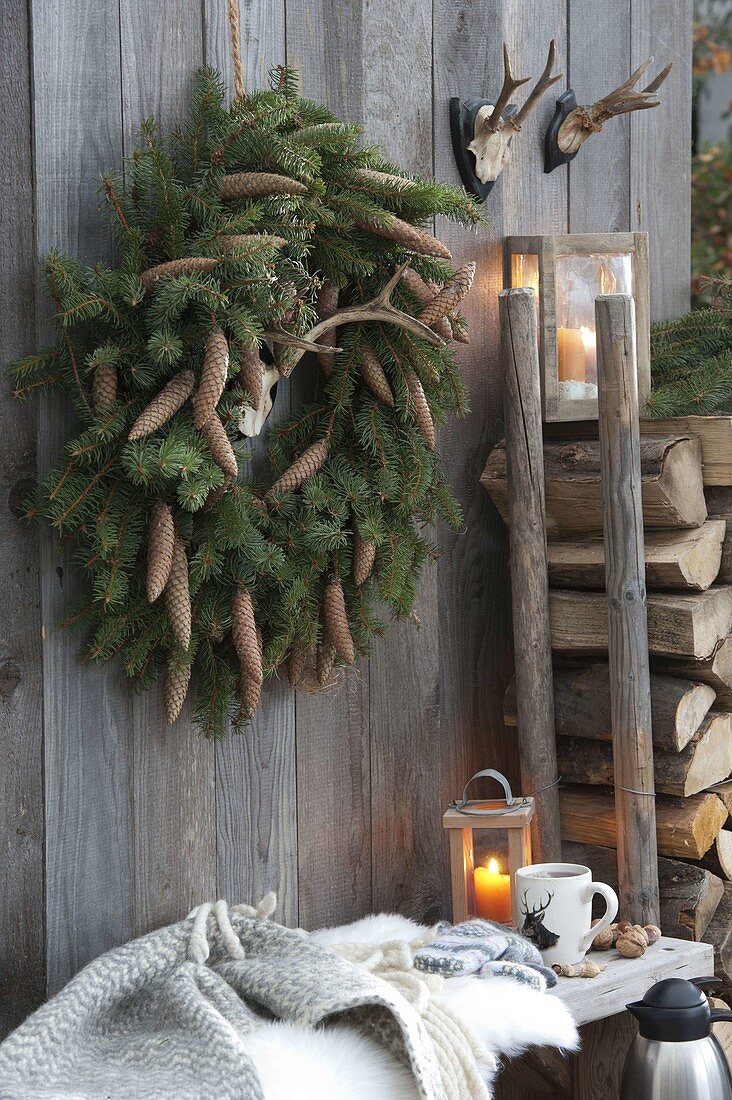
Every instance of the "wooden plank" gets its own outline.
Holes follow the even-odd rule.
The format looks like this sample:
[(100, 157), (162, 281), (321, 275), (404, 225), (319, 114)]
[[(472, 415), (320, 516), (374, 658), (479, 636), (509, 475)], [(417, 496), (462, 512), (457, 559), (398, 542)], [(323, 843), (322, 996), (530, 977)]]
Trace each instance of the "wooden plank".
[[(602, 486), (609, 672), (615, 807), (617, 821), (619, 892), (621, 910), (634, 923), (657, 923), (659, 911), (655, 817), (653, 749), (651, 728), (650, 689), (639, 437), (635, 316), (632, 298), (620, 295), (601, 295), (595, 301), (598, 367), (599, 438), (602, 450)], [(730, 589), (730, 622), (732, 626), (732, 593)]]
[(580, 1026), (595, 1020), (604, 1019), (624, 1011), (628, 1002), (641, 999), (650, 986), (661, 980), (674, 977), (688, 979), (709, 971), (704, 969), (712, 965), (712, 948), (707, 944), (662, 936), (656, 943), (647, 949), (644, 955), (636, 959), (626, 959), (614, 950), (589, 952), (587, 958), (600, 964), (606, 964), (608, 968), (590, 982), (561, 977), (548, 995), (560, 999), (569, 1008), (576, 1022)]
[[(726, 712), (718, 713), (712, 712), (705, 721), (700, 731), (680, 753), (656, 751), (654, 759), (655, 787), (660, 792), (684, 797), (709, 788), (727, 777), (732, 771), (732, 715)], [(573, 783), (608, 785), (613, 784), (613, 762), (611, 746), (606, 742), (560, 737), (557, 751), (559, 771), (564, 780)]]
[[(619, 116), (603, 129), (602, 138), (589, 143), (569, 165), (569, 233), (626, 231), (630, 228), (629, 125), (627, 116)], [(580, 0), (568, 0), (568, 35), (569, 49), (567, 81), (558, 85), (560, 92), (566, 87), (574, 88), (578, 103), (590, 103), (624, 81), (630, 73), (628, 50), (630, 38), (630, 0), (608, 0), (600, 5), (588, 4)], [(602, 173), (602, 186), (598, 186), (598, 173)], [(552, 175), (560, 175), (565, 169), (558, 169)]]
[(543, 459), (535, 292), (520, 287), (501, 292), (499, 306), (505, 383), (504, 416), (506, 421), (512, 596), (517, 695), (517, 722), (523, 790), (538, 792), (538, 812), (532, 824), (532, 838), (536, 862), (557, 861), (560, 848), (552, 675), (552, 663), (548, 600)]
[[(360, 916), (370, 911), (372, 898), (369, 700), (369, 669), (360, 667), (347, 673), (340, 691), (314, 695), (299, 690), (296, 702), (297, 734), (296, 796), (297, 800), (300, 892), (300, 923), (310, 928)], [(286, 25), (287, 62), (300, 70), (304, 94), (322, 100), (347, 121), (362, 122), (365, 117), (363, 65), (363, 13), (361, 5), (342, 6), (319, 0), (305, 8), (288, 5)], [(297, 372), (292, 379), (293, 402), (309, 399), (308, 380)], [(322, 859), (323, 842), (331, 847), (328, 861)], [(327, 771), (322, 768), (323, 758), (331, 761)], [(349, 66), (342, 64), (348, 55)]]
[[(440, 808), (459, 795), (467, 779), (488, 762), (509, 776), (518, 790), (518, 757), (514, 739), (504, 734), (499, 694), (510, 677), (511, 624), (506, 530), (478, 479), (482, 463), (502, 431), (502, 373), (499, 355), (497, 294), (502, 288), (502, 235), (516, 227), (519, 218), (544, 217), (542, 180), (533, 177), (532, 209), (512, 201), (507, 171), (490, 196), (490, 223), (470, 233), (437, 219), (437, 233), (451, 249), (455, 263), (480, 258), (480, 279), (462, 306), (470, 327), (470, 346), (460, 345), (456, 352), (473, 411), (464, 421), (449, 421), (438, 434), (445, 472), (463, 508), (464, 530), (456, 533), (443, 528), (436, 533), (443, 553), (438, 565), (439, 707), (439, 733), (441, 777)], [(439, 179), (460, 184), (450, 139), (448, 108), (450, 96), (468, 98), (499, 90), (502, 70), (501, 46), (506, 33), (505, 18), (514, 1), (471, 6), (470, 12), (454, 0), (435, 0), (433, 15), (434, 174)], [(542, 42), (529, 43), (521, 36), (522, 65), (530, 49), (541, 71), (538, 55), (552, 36), (547, 25), (554, 18), (555, 3), (548, 3), (539, 24), (546, 33)], [(539, 133), (531, 116), (520, 139), (526, 141), (530, 127), (529, 149), (538, 150)], [(551, 205), (548, 219), (564, 218), (562, 203)], [(516, 49), (519, 42), (514, 13), (510, 46)], [(448, 884), (446, 844), (443, 859), (443, 880)], [(556, 195), (554, 182), (545, 197), (548, 204)], [(543, 106), (533, 116), (543, 118)], [(521, 155), (516, 141), (514, 155)]]
[[(275, 889), (278, 894), (277, 919), (291, 925), (298, 923), (297, 807), (295, 721), (295, 695), (287, 683), (279, 680), (266, 683), (260, 708), (243, 737), (227, 738), (216, 745), (217, 894), (236, 900), (258, 900), (266, 890)], [(267, 86), (268, 69), (286, 60), (284, 0), (245, 0), (239, 6), (242, 58), (246, 90)], [(208, 4), (204, 5), (204, 47), (207, 61), (223, 74), (233, 95), (233, 65), (227, 5)], [(262, 435), (250, 442), (248, 462), (244, 464), (241, 476), (266, 475), (268, 433), (291, 412), (290, 385), (284, 381), (279, 384), (275, 406)]]
[[(107, 669), (79, 665), (80, 642), (60, 625), (82, 597), (82, 580), (70, 550), (60, 550), (50, 530), (41, 527), (42, 621), (44, 634), (44, 769), (46, 820), (46, 948), (48, 963), (48, 992), (54, 993), (86, 962), (132, 935), (133, 873), (128, 689)], [(119, 163), (121, 151), (119, 9), (116, 0), (63, 0), (51, 5), (35, 0), (31, 4), (33, 34), (34, 141), (35, 145), (37, 243), (40, 256), (56, 246), (90, 263), (110, 256), (110, 230), (99, 214), (98, 173)], [(73, 423), (69, 414), (60, 415), (59, 395), (54, 394), (43, 404), (39, 424), (39, 464), (44, 472), (57, 458)], [(51, 332), (44, 322), (50, 309), (44, 292), (39, 288), (38, 344), (47, 342)]]
[(691, 68), (693, 0), (681, 0), (671, 5), (662, 0), (631, 0), (630, 71), (655, 54), (656, 64), (651, 71), (654, 75), (671, 60), (675, 67), (660, 93), (661, 106), (653, 110), (635, 112), (630, 119), (631, 195), (632, 228), (649, 232), (651, 284), (651, 313), (654, 321), (676, 316), (689, 309), (690, 225)]
[[(609, 675), (607, 663), (598, 663), (587, 667), (554, 669), (554, 686), (555, 730), (558, 736), (579, 737), (608, 741), (612, 739), (610, 713)], [(652, 673), (650, 679), (650, 692), (654, 746), (669, 752), (680, 752), (697, 732), (715, 699), (714, 689), (707, 685)], [(504, 700), (504, 720), (509, 727), (516, 727), (516, 687), (514, 679), (509, 683)]]
[[(682, 798), (659, 796), (656, 800), (657, 834), (658, 850), (661, 854), (675, 857), (700, 858), (711, 846), (726, 820), (727, 812), (720, 799), (708, 793)], [(560, 808), (563, 839), (616, 847), (617, 838), (613, 796), (593, 788), (577, 786), (567, 786), (560, 791)]]
[[(732, 631), (732, 586), (718, 586), (701, 593), (687, 594), (652, 593), (648, 595), (648, 642), (650, 653), (657, 656), (707, 658), (713, 654), (717, 645)], [(550, 589), (550, 611), (553, 647), (557, 650), (583, 655), (600, 653), (607, 649), (606, 598), (605, 593)]]
[[(644, 436), (641, 441), (641, 457), (643, 518), (645, 529), (699, 527), (707, 517), (701, 477), (700, 446), (698, 439), (689, 436), (663, 437)], [(548, 534), (551, 539), (602, 531), (602, 515), (600, 485), (600, 448), (597, 439), (569, 442), (544, 442), (545, 484)], [(489, 454), (480, 482), (489, 492), (504, 521), (508, 519), (505, 445), (502, 440)]]
[(729, 779), (724, 782), (716, 784), (710, 787), (710, 790), (717, 794), (720, 798), (729, 812), (732, 812), (732, 783)]
[[(24, 520), (22, 504), (36, 484), (35, 419), (30, 408), (20, 406), (12, 395), (13, 381), (5, 370), (0, 381), (0, 478), (4, 505), (0, 511), (0, 542), (6, 583), (0, 641), (0, 915), (5, 944), (0, 972), (0, 1040), (42, 1001), (45, 987), (43, 869), (43, 733), (39, 571), (37, 531)], [(0, 253), (4, 257), (0, 276), (0, 299), (3, 303), (3, 361), (12, 360), (32, 350), (35, 251), (28, 7), (15, 4), (6, 10), (0, 24), (0, 102), (0, 140), (3, 151), (3, 216), (0, 220)]]
[[(699, 528), (681, 531), (649, 531), (645, 537), (645, 578), (648, 588), (703, 591), (707, 589), (719, 575), (727, 525), (723, 520), (708, 520)], [(547, 546), (550, 583), (555, 587), (601, 589), (605, 586), (604, 549), (602, 538), (596, 536), (574, 541), (552, 541)], [(729, 548), (732, 560), (732, 538), (731, 534)]]
[[(131, 709), (131, 736), (134, 758), (133, 797), (134, 863), (134, 929), (137, 935), (180, 918), (194, 906), (216, 894), (216, 833), (213, 744), (203, 740), (193, 726), (188, 705), (173, 728), (167, 727), (162, 711), (162, 686), (133, 699)], [(123, 136), (125, 152), (131, 154), (142, 119), (152, 115), (158, 120), (162, 133), (167, 134), (186, 112), (195, 69), (203, 62), (201, 13), (183, 0), (176, 0), (164, 6), (141, 5), (132, 0), (122, 0), (119, 7), (121, 40)]]
[[(701, 940), (724, 892), (723, 880), (700, 865), (659, 857), (659, 890), (661, 906), (660, 926), (666, 935), (683, 939)], [(564, 860), (592, 867), (594, 876), (615, 888), (617, 881), (617, 858), (614, 850), (603, 846), (564, 841), (562, 847)]]
[(704, 486), (732, 486), (732, 417), (721, 415), (717, 416), (692, 416), (663, 420), (649, 420), (645, 419), (641, 421), (641, 432), (655, 434), (680, 432), (694, 434), (700, 439), (702, 454), (702, 469)]

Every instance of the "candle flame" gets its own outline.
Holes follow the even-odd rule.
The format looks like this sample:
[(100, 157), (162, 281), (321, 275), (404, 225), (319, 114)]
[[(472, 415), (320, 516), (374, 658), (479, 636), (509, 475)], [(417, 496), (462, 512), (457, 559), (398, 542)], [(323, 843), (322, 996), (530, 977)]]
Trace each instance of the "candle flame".
[(582, 342), (586, 351), (596, 347), (596, 335), (594, 331), (587, 326), (582, 325), (579, 330)]
[(499, 874), (499, 866), (497, 860), (494, 858), (490, 858), (488, 865), (488, 869), (490, 873), (495, 874)]

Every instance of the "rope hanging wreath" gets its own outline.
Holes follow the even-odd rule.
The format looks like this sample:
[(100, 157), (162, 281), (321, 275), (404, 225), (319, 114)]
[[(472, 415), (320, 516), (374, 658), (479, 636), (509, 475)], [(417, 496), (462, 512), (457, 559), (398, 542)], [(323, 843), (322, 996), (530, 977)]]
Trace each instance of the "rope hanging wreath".
[[(239, 95), (228, 108), (217, 74), (205, 69), (196, 82), (189, 119), (164, 146), (150, 121), (121, 178), (105, 174), (102, 187), (119, 241), (119, 264), (88, 267), (54, 251), (46, 259), (46, 280), (57, 311), (58, 343), (15, 364), (16, 395), (22, 399), (51, 384), (63, 388), (81, 423), (28, 511), (47, 516), (65, 541), (73, 540), (88, 581), (88, 596), (66, 625), (91, 624), (90, 658), (120, 659), (127, 675), (144, 688), (164, 673), (166, 718), (176, 721), (195, 668), (196, 722), (208, 736), (245, 724), (256, 711), (264, 678), (285, 666), (291, 683), (316, 689), (330, 683), (335, 667), (368, 652), (370, 637), (382, 631), (377, 605), (408, 615), (423, 562), (437, 554), (423, 528), (439, 519), (459, 527), (460, 515), (435, 451), (435, 424), (466, 411), (465, 393), (448, 341), (468, 341), (459, 305), (472, 283), (474, 264), (453, 268), (448, 250), (421, 226), (439, 214), (471, 226), (480, 219), (474, 202), (457, 189), (406, 176), (371, 148), (358, 148), (359, 127), (340, 122), (326, 107), (298, 95), (295, 74), (278, 67), (268, 90)], [(243, 479), (242, 466), (274, 403), (286, 413), (269, 433), (269, 469)]]

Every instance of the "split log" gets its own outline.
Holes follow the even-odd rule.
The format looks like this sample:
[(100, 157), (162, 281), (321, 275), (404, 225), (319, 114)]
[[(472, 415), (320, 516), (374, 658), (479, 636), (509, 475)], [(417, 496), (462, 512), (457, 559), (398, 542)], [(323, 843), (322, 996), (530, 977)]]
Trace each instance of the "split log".
[(725, 881), (732, 881), (732, 830), (723, 828), (718, 835), (714, 844), (705, 855), (702, 861), (702, 865)]
[(732, 980), (732, 883), (724, 883), (723, 896), (705, 933), (705, 940), (714, 945), (715, 953), (715, 974), (729, 984)]
[[(695, 864), (681, 862), (660, 856), (658, 862), (661, 914), (660, 926), (664, 935), (687, 940), (702, 940), (705, 932), (724, 893), (724, 881), (708, 870)], [(617, 888), (617, 862), (615, 850), (602, 846), (566, 841), (562, 844), (563, 860), (591, 867), (595, 878)]]
[[(715, 586), (702, 593), (652, 593), (647, 596), (648, 646), (652, 656), (709, 658), (720, 641), (732, 632), (732, 586)], [(556, 589), (550, 591), (550, 615), (553, 649), (580, 655), (594, 655), (606, 651), (608, 646), (607, 601), (604, 593)]]
[(688, 433), (696, 436), (700, 439), (702, 458), (702, 471), (704, 484), (710, 486), (732, 486), (732, 417), (720, 415), (713, 416), (691, 416), (662, 420), (641, 420), (641, 430), (643, 434), (665, 434)]
[[(706, 520), (706, 505), (703, 492), (700, 443), (695, 437), (679, 435), (672, 437), (645, 436), (641, 441), (641, 463), (644, 528), (696, 528)], [(547, 529), (552, 538), (602, 531), (602, 507), (600, 481), (600, 444), (596, 439), (578, 442), (544, 442), (544, 453)], [(490, 454), (480, 481), (489, 492), (504, 521), (508, 523), (508, 501), (505, 441), (500, 441)]]
[(719, 642), (710, 655), (706, 658), (688, 660), (658, 661), (653, 663), (657, 670), (666, 674), (693, 679), (707, 684), (714, 688), (717, 696), (716, 702), (719, 707), (732, 707), (732, 638), (726, 637)]
[[(555, 728), (557, 735), (587, 738), (608, 741), (612, 740), (608, 664), (597, 663), (586, 667), (568, 669), (558, 668), (554, 670), (554, 696)], [(650, 674), (653, 743), (658, 749), (676, 753), (686, 746), (699, 729), (715, 699), (715, 691), (708, 685), (657, 674)], [(504, 721), (508, 727), (516, 727), (516, 696), (515, 679), (508, 684), (504, 700)]]
[[(700, 859), (712, 845), (727, 819), (727, 811), (717, 795), (703, 793), (684, 798), (660, 796), (656, 799), (657, 840), (659, 853), (668, 856)], [(560, 813), (563, 839), (599, 844), (616, 847), (617, 838), (613, 795), (590, 787), (568, 786), (560, 791)]]
[[(716, 713), (712, 712), (692, 741), (680, 753), (656, 751), (654, 755), (655, 788), (658, 792), (684, 797), (698, 793), (727, 777), (732, 771), (732, 715), (726, 712)], [(563, 737), (558, 740), (557, 751), (559, 772), (566, 782), (596, 785), (612, 785), (614, 781), (612, 746), (606, 742), (571, 737)]]
[[(720, 571), (727, 523), (721, 520), (707, 520), (701, 527), (688, 531), (648, 531), (645, 536), (645, 575), (648, 588), (704, 591), (713, 583)], [(598, 536), (578, 541), (551, 541), (548, 546), (549, 581), (554, 587), (600, 589), (605, 588), (604, 551), (603, 540)], [(730, 536), (730, 576), (732, 576), (732, 536)]]
[(710, 790), (718, 796), (722, 801), (727, 809), (728, 813), (732, 815), (732, 780), (728, 779), (726, 782), (718, 783), (711, 786)]

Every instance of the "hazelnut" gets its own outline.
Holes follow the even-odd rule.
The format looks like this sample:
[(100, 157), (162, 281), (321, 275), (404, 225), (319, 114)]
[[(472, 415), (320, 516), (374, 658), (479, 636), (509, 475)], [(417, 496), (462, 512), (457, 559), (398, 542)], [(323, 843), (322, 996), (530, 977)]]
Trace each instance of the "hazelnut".
[(647, 940), (645, 934), (639, 934), (634, 927), (631, 927), (618, 938), (616, 945), (617, 950), (623, 957), (630, 958), (637, 958), (642, 956), (645, 952), (647, 945)]
[(647, 925), (643, 927), (648, 939), (649, 945), (653, 944), (658, 941), (662, 934), (660, 928), (654, 925)]
[(562, 967), (558, 964), (553, 964), (551, 968), (557, 975), (561, 975), (562, 971)]
[(611, 949), (615, 941), (614, 933), (609, 927), (594, 938), (591, 945), (594, 950), (607, 950)]

